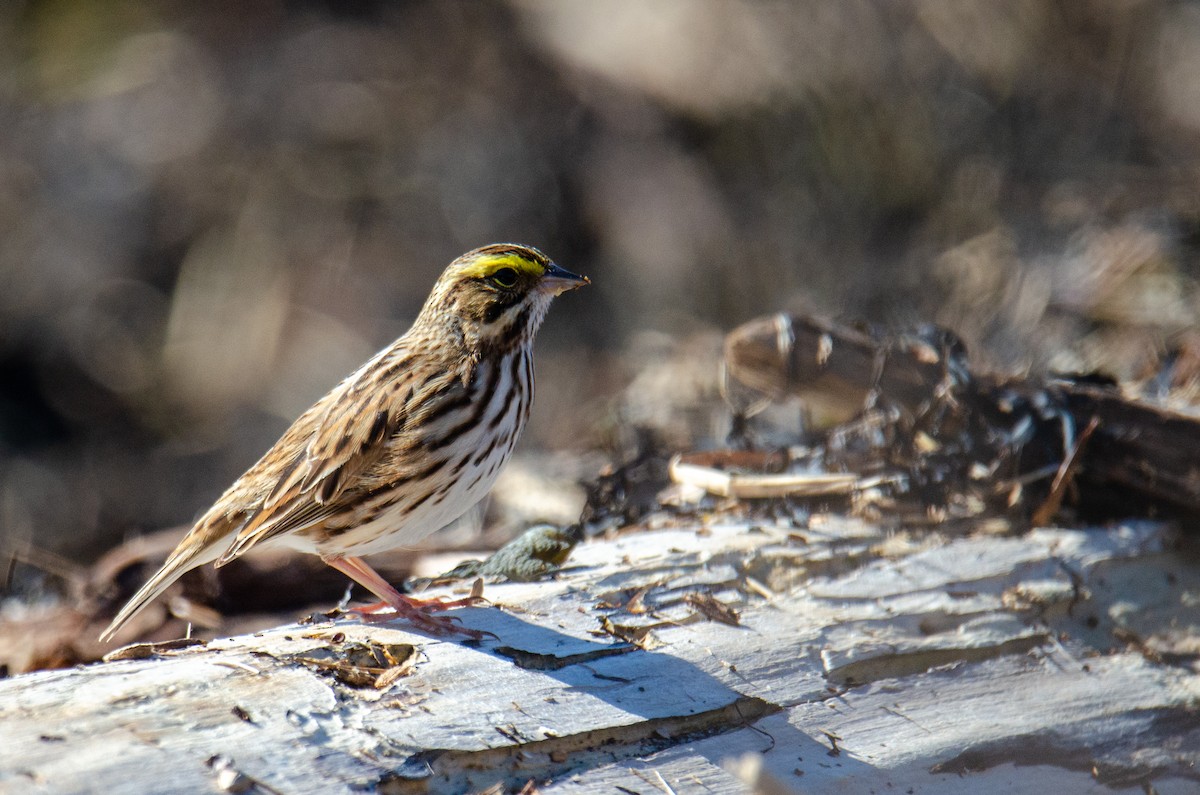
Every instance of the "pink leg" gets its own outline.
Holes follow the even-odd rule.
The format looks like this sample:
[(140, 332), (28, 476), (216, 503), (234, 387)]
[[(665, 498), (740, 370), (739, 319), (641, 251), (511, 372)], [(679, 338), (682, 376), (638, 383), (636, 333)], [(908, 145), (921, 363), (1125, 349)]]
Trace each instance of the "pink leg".
[(481, 638), (485, 633), (463, 628), (454, 618), (433, 616), (432, 613), (473, 604), (478, 600), (472, 597), (456, 600), (435, 599), (421, 600), (402, 595), (364, 561), (356, 557), (322, 556), (323, 562), (341, 572), (380, 598), (381, 602), (349, 611), (367, 620), (388, 620), (392, 616), (373, 616), (377, 612), (389, 607), (395, 611), (396, 616), (404, 618), (420, 629), (435, 635), (462, 634), (477, 639)]

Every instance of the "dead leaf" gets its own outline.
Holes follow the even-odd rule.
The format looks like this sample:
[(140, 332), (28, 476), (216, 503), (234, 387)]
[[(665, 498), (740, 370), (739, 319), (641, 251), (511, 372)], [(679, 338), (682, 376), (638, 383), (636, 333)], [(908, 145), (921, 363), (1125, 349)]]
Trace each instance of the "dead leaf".
[(698, 611), (711, 621), (715, 621), (732, 626), (740, 626), (740, 616), (737, 611), (721, 602), (709, 593), (690, 592), (684, 596), (684, 602)]

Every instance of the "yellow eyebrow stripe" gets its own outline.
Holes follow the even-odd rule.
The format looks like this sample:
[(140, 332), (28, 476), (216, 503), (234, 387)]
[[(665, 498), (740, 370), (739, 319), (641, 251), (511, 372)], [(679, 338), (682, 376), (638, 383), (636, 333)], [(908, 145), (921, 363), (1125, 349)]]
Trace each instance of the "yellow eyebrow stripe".
[(505, 267), (511, 268), (519, 273), (526, 273), (540, 278), (545, 272), (545, 266), (514, 253), (504, 253), (506, 254), (485, 255), (465, 267), (462, 272), (466, 277), (486, 277)]

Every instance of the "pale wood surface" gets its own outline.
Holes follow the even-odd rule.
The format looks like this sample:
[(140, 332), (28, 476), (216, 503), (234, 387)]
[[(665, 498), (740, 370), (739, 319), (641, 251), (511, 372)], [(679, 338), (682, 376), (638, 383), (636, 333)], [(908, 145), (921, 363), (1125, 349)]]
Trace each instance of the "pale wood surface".
[[(547, 583), (488, 585), (485, 595), (505, 607), (461, 610), (465, 624), (497, 634), (475, 645), (418, 636), (395, 624), (364, 626), (350, 620), (290, 626), (138, 659), (0, 680), (0, 792), (452, 792), (537, 781), (542, 792), (745, 792), (757, 763), (763, 792), (1133, 792), (1184, 793), (1200, 789), (1200, 680), (1183, 655), (1157, 654), (1155, 643), (1180, 650), (1197, 637), (1195, 565), (1169, 551), (1164, 527), (1147, 524), (1088, 530), (1040, 530), (1015, 538), (985, 533), (890, 535), (857, 520), (828, 516), (801, 530), (735, 523), (638, 532), (577, 548), (561, 577)], [(741, 612), (741, 627), (706, 620), (685, 596), (705, 592)], [(379, 659), (361, 687), (331, 669), (341, 659), (361, 662), (372, 648)], [(382, 689), (370, 685), (378, 671), (402, 660), (415, 645), (415, 666)], [(639, 649), (600, 631), (603, 616), (623, 631), (652, 627)]]

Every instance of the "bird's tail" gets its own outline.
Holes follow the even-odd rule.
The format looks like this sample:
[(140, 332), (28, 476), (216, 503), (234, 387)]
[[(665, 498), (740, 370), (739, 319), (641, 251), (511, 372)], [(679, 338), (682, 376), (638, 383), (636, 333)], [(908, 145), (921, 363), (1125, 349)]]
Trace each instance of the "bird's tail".
[(220, 552), (216, 545), (199, 543), (191, 545), (186, 538), (183, 543), (173, 552), (164, 564), (138, 591), (121, 609), (99, 638), (102, 643), (110, 640), (121, 627), (135, 616), (185, 573), (217, 558)]

